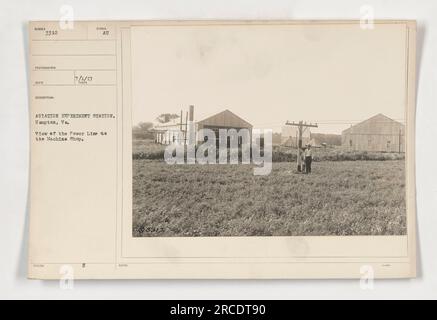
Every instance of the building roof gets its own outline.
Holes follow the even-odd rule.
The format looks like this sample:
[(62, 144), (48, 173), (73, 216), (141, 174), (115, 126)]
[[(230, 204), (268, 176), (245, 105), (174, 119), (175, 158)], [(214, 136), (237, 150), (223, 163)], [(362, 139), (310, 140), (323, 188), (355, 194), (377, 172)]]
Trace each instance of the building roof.
[(207, 118), (196, 123), (205, 126), (225, 127), (234, 128), (252, 128), (251, 124), (227, 109), (223, 111)]
[(404, 124), (403, 124), (388, 117), (381, 113), (380, 113), (370, 118), (352, 126), (349, 128), (342, 131), (342, 134), (357, 133), (368, 133), (383, 134), (386, 130), (388, 134), (390, 132), (395, 128), (404, 129)]

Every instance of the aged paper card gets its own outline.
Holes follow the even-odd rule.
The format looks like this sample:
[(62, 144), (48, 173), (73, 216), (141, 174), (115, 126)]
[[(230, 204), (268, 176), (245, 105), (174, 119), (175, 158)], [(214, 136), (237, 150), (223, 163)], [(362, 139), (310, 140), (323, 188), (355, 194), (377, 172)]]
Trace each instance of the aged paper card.
[(180, 278), (406, 278), (415, 276), (415, 175), (414, 171), (415, 55), (416, 25), (414, 21), (377, 21), (369, 28), (363, 28), (359, 21), (83, 21), (66, 28), (57, 21), (29, 23), (29, 78), (31, 121), (31, 161), (29, 278), (58, 279), (68, 273), (78, 279)]

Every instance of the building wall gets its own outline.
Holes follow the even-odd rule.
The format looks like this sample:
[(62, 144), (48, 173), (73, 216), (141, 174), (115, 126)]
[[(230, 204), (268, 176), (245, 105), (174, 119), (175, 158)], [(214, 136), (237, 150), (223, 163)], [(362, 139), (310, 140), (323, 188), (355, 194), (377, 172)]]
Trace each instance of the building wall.
[[(405, 152), (404, 144), (404, 135), (394, 134), (390, 135), (372, 134), (348, 133), (350, 134), (342, 134), (342, 146), (355, 151), (374, 151), (397, 152)], [(399, 138), (401, 142), (399, 149)]]
[[(285, 146), (293, 147), (297, 147), (298, 145), (298, 139), (299, 131), (297, 127), (295, 126), (284, 125), (281, 129), (281, 144)], [(303, 146), (311, 142), (311, 132), (309, 128), (305, 128), (307, 129), (303, 131), (302, 136), (302, 144)]]
[(155, 138), (155, 142), (158, 143), (168, 145), (174, 142), (183, 144), (185, 139), (185, 134), (184, 127), (182, 131), (181, 130), (179, 125), (174, 125), (176, 126), (167, 126), (155, 129), (155, 133), (154, 134)]
[[(198, 124), (196, 129), (197, 135), (197, 142), (200, 143), (204, 141), (204, 137), (201, 137), (198, 133), (200, 129), (209, 129), (214, 131), (216, 136), (217, 144), (219, 141), (219, 130), (221, 129), (225, 129), (230, 130), (228, 129), (233, 129), (237, 130), (237, 132), (241, 129), (245, 129), (249, 130), (249, 142), (250, 144), (251, 136), (251, 128), (235, 127), (215, 126), (206, 125)], [(238, 139), (238, 144), (241, 144), (241, 138)]]

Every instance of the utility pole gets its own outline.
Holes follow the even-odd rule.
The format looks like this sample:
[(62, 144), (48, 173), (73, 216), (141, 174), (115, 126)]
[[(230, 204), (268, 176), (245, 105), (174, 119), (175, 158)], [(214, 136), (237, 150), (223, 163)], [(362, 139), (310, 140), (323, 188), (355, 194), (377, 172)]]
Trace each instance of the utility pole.
[(317, 128), (318, 126), (317, 124), (307, 123), (302, 121), (296, 122), (291, 122), (287, 121), (285, 125), (296, 126), (298, 129), (298, 142), (297, 159), (298, 171), (300, 172), (302, 167), (301, 158), (302, 139), (303, 133), (306, 129), (310, 127), (314, 127)]
[(187, 138), (188, 130), (188, 112), (186, 112), (185, 123), (185, 133), (184, 138), (185, 136), (184, 145), (187, 145), (187, 140), (188, 136)]

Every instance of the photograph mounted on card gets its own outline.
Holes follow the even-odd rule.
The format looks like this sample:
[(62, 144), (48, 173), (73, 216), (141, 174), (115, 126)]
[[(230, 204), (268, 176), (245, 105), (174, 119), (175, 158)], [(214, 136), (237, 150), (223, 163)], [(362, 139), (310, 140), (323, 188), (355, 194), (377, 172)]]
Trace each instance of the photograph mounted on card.
[(30, 23), (31, 111), (36, 121), (32, 123), (32, 172), (30, 277), (55, 279), (60, 265), (71, 264), (79, 278), (356, 278), (362, 277), (362, 267), (371, 268), (376, 278), (415, 277), (415, 201), (414, 148), (415, 84), (415, 48), (416, 26), (415, 21), (374, 21), (373, 28), (364, 27), (360, 21), (185, 21), (77, 22), (73, 31), (60, 30), (55, 36), (47, 36), (41, 30), (57, 29), (57, 22), (34, 22)]

